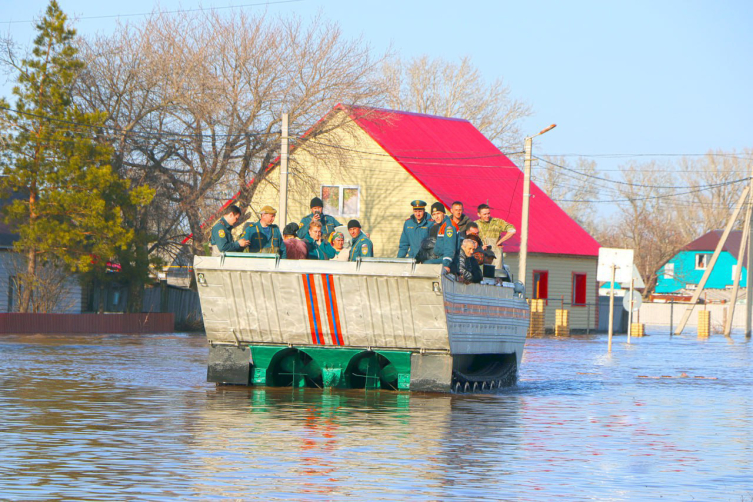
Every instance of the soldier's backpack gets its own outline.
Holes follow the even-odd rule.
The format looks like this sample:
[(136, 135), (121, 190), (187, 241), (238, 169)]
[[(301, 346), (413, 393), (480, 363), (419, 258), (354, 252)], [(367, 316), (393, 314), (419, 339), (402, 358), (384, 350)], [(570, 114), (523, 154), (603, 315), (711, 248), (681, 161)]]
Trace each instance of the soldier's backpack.
[(421, 243), (419, 251), (416, 256), (416, 263), (423, 263), (429, 260), (441, 258), (435, 254), (434, 250), (436, 243), (436, 236), (434, 237), (428, 237), (424, 239)]

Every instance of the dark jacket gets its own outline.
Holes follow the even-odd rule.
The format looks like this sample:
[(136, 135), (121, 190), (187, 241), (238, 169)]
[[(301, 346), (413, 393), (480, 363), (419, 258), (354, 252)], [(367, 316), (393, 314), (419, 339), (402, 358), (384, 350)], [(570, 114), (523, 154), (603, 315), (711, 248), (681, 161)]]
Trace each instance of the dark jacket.
[(306, 235), (302, 240), (308, 245), (308, 253), (307, 258), (317, 260), (328, 260), (333, 258), (336, 254), (335, 249), (324, 239), (322, 239), (321, 244), (317, 244), (310, 235)]
[(450, 267), (452, 273), (456, 275), (459, 281), (464, 282), (480, 283), (483, 277), (483, 274), (481, 268), (473, 255), (469, 257), (461, 250), (456, 255)]
[(263, 232), (263, 228), (260, 222), (256, 222), (245, 227), (243, 238), (249, 240), (248, 251), (254, 253), (262, 252), (262, 250), (273, 248), (273, 250), (283, 258), (287, 258), (285, 244), (278, 226), (274, 224), (268, 225), (271, 230), (269, 237)]
[(472, 221), (467, 215), (463, 214), (462, 213), (460, 220), (456, 225), (454, 221), (452, 221), (453, 226), (455, 226), (455, 227), (458, 232), (459, 233), (463, 233), (467, 230), (468, 224), (472, 222)]
[(295, 237), (289, 239), (285, 241), (286, 257), (288, 259), (308, 259), (308, 245), (306, 241)]
[(419, 251), (423, 240), (428, 237), (430, 228), (434, 225), (433, 220), (426, 213), (420, 222), (416, 220), (415, 216), (412, 216), (405, 221), (402, 233), (400, 239), (397, 257), (402, 258), (408, 257), (415, 258)]
[(450, 218), (446, 216), (439, 226), (436, 243), (434, 248), (434, 252), (437, 256), (442, 258), (443, 265), (449, 267), (457, 251), (458, 245), (457, 247), (458, 234), (451, 222)]

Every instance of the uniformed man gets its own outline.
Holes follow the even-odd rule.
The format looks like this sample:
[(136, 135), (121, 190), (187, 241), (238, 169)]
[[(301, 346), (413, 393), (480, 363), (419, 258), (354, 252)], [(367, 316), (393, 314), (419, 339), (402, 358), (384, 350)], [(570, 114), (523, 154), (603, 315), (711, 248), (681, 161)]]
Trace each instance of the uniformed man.
[(255, 253), (274, 253), (280, 255), (283, 259), (287, 258), (286, 250), (286, 246), (278, 226), (273, 223), (276, 217), (276, 210), (270, 206), (264, 206), (261, 210), (260, 218), (258, 222), (251, 224), (246, 227), (243, 235), (245, 239), (249, 241), (247, 251)]
[(298, 237), (302, 239), (306, 237), (309, 233), (309, 225), (311, 221), (319, 221), (322, 225), (322, 236), (326, 239), (340, 224), (333, 216), (323, 214), (323, 203), (322, 199), (318, 197), (314, 197), (310, 202), (311, 214), (304, 217), (299, 226)]
[(429, 236), (429, 230), (434, 224), (433, 220), (425, 212), (426, 202), (419, 200), (415, 200), (410, 203), (413, 209), (413, 215), (405, 221), (399, 244), (397, 258), (404, 258), (406, 257), (415, 258), (420, 249), (421, 242)]
[(373, 257), (373, 245), (369, 238), (362, 232), (360, 223), (356, 219), (348, 221), (348, 231), (352, 238), (352, 242), (348, 261), (355, 261), (360, 257)]
[(437, 202), (431, 205), (432, 218), (438, 227), (435, 247), (434, 252), (439, 258), (428, 260), (424, 263), (441, 263), (448, 273), (450, 270), (450, 266), (458, 249), (457, 241), (458, 234), (450, 219), (446, 214), (443, 203)]
[(237, 222), (241, 214), (240, 208), (235, 205), (231, 205), (227, 208), (223, 217), (213, 226), (210, 240), (213, 256), (218, 256), (222, 253), (227, 252), (239, 252), (250, 243), (247, 239), (241, 238), (237, 241), (233, 241), (232, 228)]

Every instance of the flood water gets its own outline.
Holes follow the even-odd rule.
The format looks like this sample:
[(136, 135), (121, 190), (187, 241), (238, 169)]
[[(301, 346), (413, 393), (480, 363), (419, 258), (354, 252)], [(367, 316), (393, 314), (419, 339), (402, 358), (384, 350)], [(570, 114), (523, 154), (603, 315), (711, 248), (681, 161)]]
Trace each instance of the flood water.
[(74, 336), (4, 336), (0, 342), (0, 498), (10, 500), (171, 500), (175, 499), (282, 500), (553, 500), (753, 500), (753, 344), (740, 335), (699, 340), (692, 334), (671, 338), (662, 332), (625, 344), (625, 337), (617, 337), (610, 357), (604, 336), (529, 339), (518, 386), (494, 395), (425, 395), (379, 391), (334, 391), (216, 387), (205, 382), (207, 347), (204, 335)]

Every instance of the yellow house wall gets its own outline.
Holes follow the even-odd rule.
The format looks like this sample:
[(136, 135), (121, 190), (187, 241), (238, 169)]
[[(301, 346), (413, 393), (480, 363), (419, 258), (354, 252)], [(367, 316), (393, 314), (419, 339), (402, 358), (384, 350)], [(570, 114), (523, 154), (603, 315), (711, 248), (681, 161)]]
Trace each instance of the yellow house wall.
[[(548, 271), (549, 275), (548, 290), (548, 299), (545, 316), (545, 324), (547, 328), (553, 328), (555, 323), (555, 310), (561, 308), (563, 296), (565, 309), (570, 311), (570, 329), (585, 329), (588, 325), (592, 330), (597, 327), (598, 284), (596, 280), (597, 266), (597, 257), (580, 257), (559, 255), (529, 254), (526, 267), (526, 295), (529, 299), (532, 295), (533, 275), (534, 270)], [(571, 306), (572, 300), (572, 273), (587, 273), (587, 300), (588, 306)], [(518, 253), (507, 253), (504, 260), (516, 278), (518, 271)]]
[[(426, 201), (429, 205), (436, 201), (421, 185), (369, 136), (354, 124), (350, 130), (336, 130), (318, 138), (312, 152), (299, 149), (291, 152), (298, 169), (304, 170), (308, 179), (293, 173), (296, 168), (292, 168), (289, 178), (288, 221), (298, 222), (310, 212), (309, 206), (311, 198), (321, 195), (321, 185), (359, 186), (360, 190), (359, 214), (353, 216), (333, 216), (344, 225), (351, 219), (358, 219), (364, 231), (368, 233), (374, 245), (374, 255), (380, 257), (396, 257), (404, 220), (412, 215), (411, 200), (418, 199)], [(276, 168), (258, 188), (250, 205), (250, 211), (257, 212), (266, 204), (279, 209), (279, 172)], [(281, 229), (286, 222), (276, 221)], [(251, 216), (253, 222), (258, 217)]]

